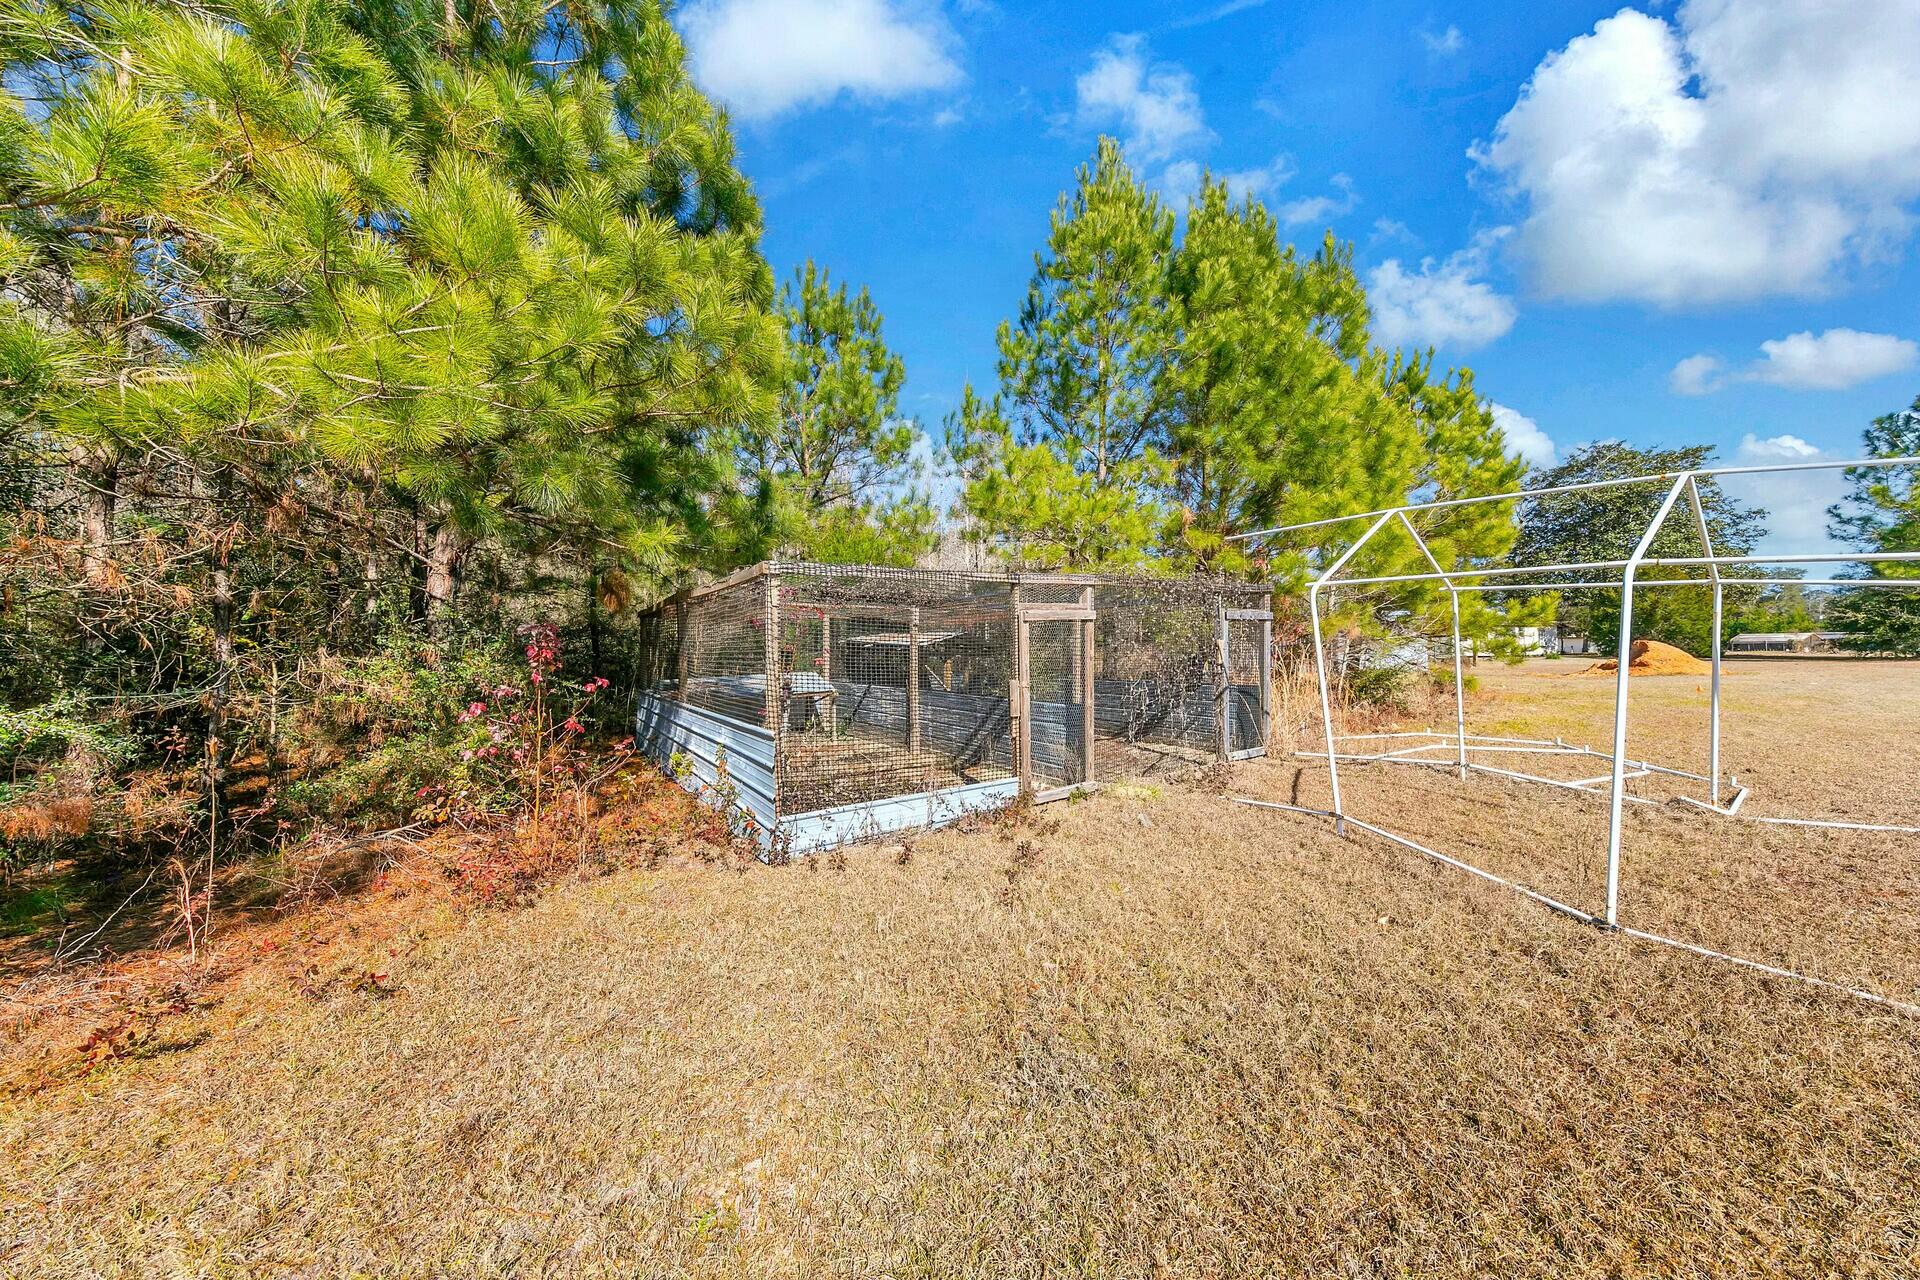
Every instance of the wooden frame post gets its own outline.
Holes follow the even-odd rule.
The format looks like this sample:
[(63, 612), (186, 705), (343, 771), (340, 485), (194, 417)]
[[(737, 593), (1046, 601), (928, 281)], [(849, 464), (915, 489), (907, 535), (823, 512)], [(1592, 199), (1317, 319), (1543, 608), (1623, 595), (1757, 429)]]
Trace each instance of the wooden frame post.
[(1090, 614), (1081, 624), (1082, 709), (1083, 713), (1084, 781), (1090, 783), (1094, 781), (1094, 753), (1096, 729), (1096, 691), (1097, 668), (1095, 662), (1095, 646), (1094, 589), (1091, 585), (1081, 588), (1080, 603)]
[(1217, 644), (1219, 668), (1215, 699), (1217, 711), (1218, 745), (1218, 756), (1221, 761), (1229, 760), (1231, 753), (1231, 726), (1229, 623), (1226, 610), (1223, 604), (1217, 620)]
[(922, 742), (920, 709), (921, 693), (920, 689), (921, 673), (920, 649), (921, 641), (921, 609), (916, 606), (910, 609), (909, 622), (907, 685), (906, 696), (908, 727), (908, 750), (913, 753), (920, 753)]
[(1021, 797), (1030, 799), (1034, 791), (1031, 764), (1031, 748), (1026, 687), (1029, 675), (1029, 655), (1027, 629), (1022, 613), (1021, 589), (1017, 578), (1009, 585), (1009, 616), (1012, 632), (1014, 671), (1010, 686), (1010, 724), (1014, 738), (1015, 767)]
[(1273, 620), (1274, 592), (1270, 589), (1267, 594), (1266, 606), (1268, 615), (1260, 624), (1259, 682), (1259, 702), (1262, 724), (1262, 749), (1269, 747), (1273, 739)]

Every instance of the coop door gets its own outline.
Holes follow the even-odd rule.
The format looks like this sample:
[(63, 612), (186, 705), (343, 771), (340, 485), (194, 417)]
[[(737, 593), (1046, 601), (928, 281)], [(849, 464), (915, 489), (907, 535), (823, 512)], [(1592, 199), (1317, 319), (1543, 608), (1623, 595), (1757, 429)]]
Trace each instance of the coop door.
[(1221, 752), (1231, 759), (1263, 754), (1268, 730), (1271, 693), (1271, 614), (1264, 610), (1224, 610), (1219, 625), (1220, 652)]
[(1019, 745), (1022, 789), (1036, 801), (1052, 800), (1089, 784), (1092, 779), (1093, 713), (1093, 612), (1090, 607), (1064, 606), (1032, 606), (1021, 612), (1018, 635), (1016, 696), (1022, 722)]

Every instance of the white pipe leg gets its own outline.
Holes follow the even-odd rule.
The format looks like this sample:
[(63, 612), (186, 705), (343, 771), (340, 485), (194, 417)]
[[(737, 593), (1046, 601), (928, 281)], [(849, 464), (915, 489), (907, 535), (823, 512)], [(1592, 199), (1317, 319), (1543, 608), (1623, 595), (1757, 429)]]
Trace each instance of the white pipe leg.
[(1331, 803), (1337, 834), (1345, 834), (1345, 828), (1328, 676), (1318, 600), (1319, 587), (1317, 583), (1309, 588), (1310, 623), (1313, 639), (1319, 697), (1322, 711), (1331, 794)]
[(1465, 722), (1464, 685), (1462, 650), (1461, 614), (1459, 593), (1450, 587), (1452, 610), (1452, 632), (1454, 679), (1456, 702), (1456, 723), (1458, 750), (1458, 777), (1464, 781), (1468, 775), (1468, 765)]
[(1722, 648), (1724, 585), (1717, 580), (1714, 585), (1712, 620), (1710, 716), (1710, 735), (1709, 766), (1711, 803), (1717, 808), (1721, 802), (1721, 720)]

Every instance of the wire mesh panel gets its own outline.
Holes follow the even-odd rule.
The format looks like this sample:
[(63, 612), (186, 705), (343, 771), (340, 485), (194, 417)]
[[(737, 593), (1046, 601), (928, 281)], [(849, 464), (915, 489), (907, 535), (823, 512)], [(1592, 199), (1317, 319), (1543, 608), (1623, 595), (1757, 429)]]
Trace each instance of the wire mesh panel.
[(1261, 619), (1235, 618), (1227, 622), (1226, 694), (1227, 712), (1227, 746), (1230, 753), (1248, 752), (1264, 746), (1267, 732), (1266, 714), (1268, 657), (1265, 651), (1269, 624)]
[[(1228, 611), (1264, 609), (1270, 596), (1263, 587), (1192, 578), (929, 571), (780, 562), (743, 571), (725, 584), (684, 593), (655, 606), (640, 622), (641, 689), (771, 733), (777, 812), (795, 816), (1012, 780), (1023, 770), (1018, 732), (1022, 714), (1029, 733), (1027, 789), (1040, 793), (1172, 764), (1184, 767), (1260, 746), (1265, 735), (1259, 651), (1262, 622), (1228, 621)], [(1015, 706), (1016, 648), (1021, 610), (1054, 615), (1029, 619), (1028, 705)], [(1235, 627), (1223, 652), (1222, 626)]]
[(778, 730), (777, 764), (781, 812), (797, 814), (1011, 778), (1015, 768), (1011, 705), (1012, 625), (1008, 585), (959, 574), (783, 564), (777, 568), (780, 677), (785, 707)]
[(765, 583), (756, 579), (690, 600), (685, 605), (679, 668), (685, 680), (679, 698), (685, 704), (758, 725), (765, 720), (767, 703), (767, 658), (765, 642)]
[(1084, 644), (1085, 625), (1079, 620), (1040, 619), (1023, 622), (1025, 659), (1023, 680), (1026, 697), (1026, 721), (1029, 737), (1023, 753), (1029, 772), (1029, 787), (1039, 794), (1085, 784), (1091, 780), (1090, 745), (1086, 733), (1090, 675)]

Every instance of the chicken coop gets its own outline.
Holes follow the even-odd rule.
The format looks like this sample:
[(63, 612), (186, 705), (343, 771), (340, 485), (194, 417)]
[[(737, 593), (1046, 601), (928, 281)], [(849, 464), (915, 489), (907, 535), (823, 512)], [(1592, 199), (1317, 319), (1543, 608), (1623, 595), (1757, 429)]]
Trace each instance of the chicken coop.
[(803, 853), (892, 831), (932, 826), (1025, 797), (1043, 803), (1118, 777), (1149, 775), (1264, 754), (1270, 710), (1271, 589), (1219, 578), (948, 571), (770, 562), (667, 598), (641, 616), (636, 744), (694, 791), (732, 809), (737, 824), (769, 850)]

